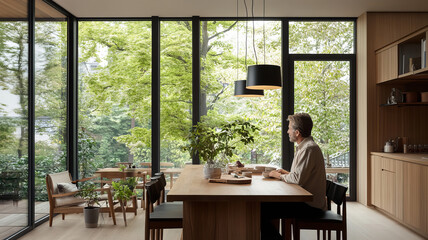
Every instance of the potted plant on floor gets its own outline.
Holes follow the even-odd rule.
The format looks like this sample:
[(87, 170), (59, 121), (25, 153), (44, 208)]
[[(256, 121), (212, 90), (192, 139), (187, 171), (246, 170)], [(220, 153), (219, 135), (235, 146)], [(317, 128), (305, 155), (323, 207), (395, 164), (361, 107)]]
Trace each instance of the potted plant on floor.
[(203, 163), (205, 161), (204, 172), (205, 178), (221, 178), (221, 168), (225, 166), (229, 158), (234, 155), (235, 144), (234, 140), (243, 143), (244, 145), (255, 142), (254, 141), (253, 133), (259, 129), (249, 122), (241, 120), (234, 120), (236, 121), (223, 123), (216, 127), (208, 124), (204, 122), (200, 122), (194, 126), (187, 138), (189, 140), (189, 144), (182, 149), (188, 151), (189, 151), (191, 155), (198, 154)]
[[(125, 224), (127, 227), (126, 214), (127, 201), (131, 199), (134, 194), (134, 189), (137, 184), (137, 179), (134, 177), (129, 177), (129, 178), (117, 181), (112, 182), (112, 186), (115, 191), (114, 192), (114, 198), (119, 201), (123, 215)], [(125, 170), (121, 168), (121, 171)]]
[(80, 197), (85, 200), (86, 204), (86, 207), (84, 208), (85, 226), (88, 228), (95, 228), (98, 226), (99, 212), (99, 206), (94, 206), (95, 204), (99, 205), (98, 198), (99, 200), (99, 195), (97, 191), (96, 192), (96, 187), (94, 183), (90, 182), (85, 182), (80, 188), (80, 189), (76, 195), (76, 196)]

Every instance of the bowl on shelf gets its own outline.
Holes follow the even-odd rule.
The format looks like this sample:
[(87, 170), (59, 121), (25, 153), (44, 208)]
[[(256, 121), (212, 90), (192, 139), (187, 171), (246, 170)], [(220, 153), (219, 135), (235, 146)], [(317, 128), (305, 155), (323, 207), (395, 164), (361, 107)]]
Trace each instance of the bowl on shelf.
[(421, 102), (425, 102), (428, 103), (428, 92), (421, 92)]
[(412, 103), (417, 102), (418, 96), (418, 92), (403, 92), (404, 98), (406, 103)]

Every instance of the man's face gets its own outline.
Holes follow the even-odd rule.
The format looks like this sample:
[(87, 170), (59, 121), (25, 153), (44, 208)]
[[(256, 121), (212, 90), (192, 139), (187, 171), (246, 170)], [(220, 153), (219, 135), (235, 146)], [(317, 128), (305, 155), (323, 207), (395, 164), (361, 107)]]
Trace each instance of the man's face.
[(295, 142), (297, 141), (298, 131), (294, 130), (292, 126), (293, 124), (293, 123), (291, 120), (289, 123), (287, 134), (288, 132), (290, 142)]

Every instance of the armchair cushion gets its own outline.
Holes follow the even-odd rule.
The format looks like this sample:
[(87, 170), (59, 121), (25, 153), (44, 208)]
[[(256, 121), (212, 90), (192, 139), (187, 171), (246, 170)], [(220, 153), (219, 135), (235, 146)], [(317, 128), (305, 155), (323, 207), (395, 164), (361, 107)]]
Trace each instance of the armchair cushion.
[(58, 192), (61, 193), (66, 193), (78, 191), (78, 189), (76, 185), (72, 183), (59, 183), (57, 184)]

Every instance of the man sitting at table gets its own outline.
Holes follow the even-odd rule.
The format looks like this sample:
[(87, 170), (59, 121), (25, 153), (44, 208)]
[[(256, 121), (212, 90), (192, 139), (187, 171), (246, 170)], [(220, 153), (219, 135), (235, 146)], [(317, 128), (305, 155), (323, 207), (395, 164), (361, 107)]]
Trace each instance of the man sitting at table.
[(326, 175), (323, 155), (320, 149), (311, 136), (311, 132), (313, 125), (310, 115), (306, 113), (296, 113), (298, 114), (288, 116), (289, 127), (287, 132), (289, 136), (290, 142), (296, 142), (297, 146), (290, 172), (280, 169), (270, 172), (270, 176), (284, 181), (287, 183), (297, 184), (308, 191), (313, 194), (313, 201), (309, 202), (276, 202), (262, 203), (262, 239), (282, 239), (272, 221), (273, 219), (284, 218), (292, 218), (296, 216), (320, 214), (327, 209), (326, 198)]

